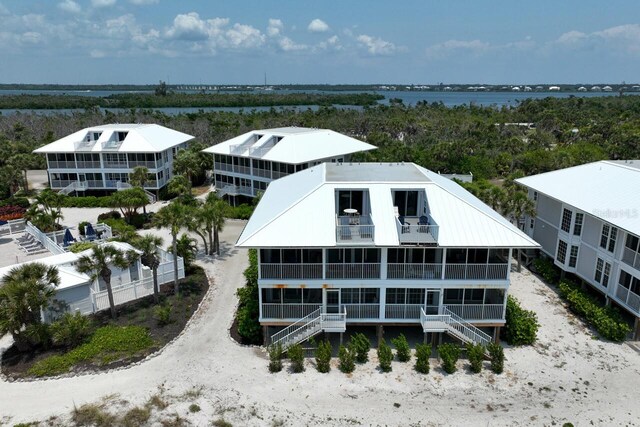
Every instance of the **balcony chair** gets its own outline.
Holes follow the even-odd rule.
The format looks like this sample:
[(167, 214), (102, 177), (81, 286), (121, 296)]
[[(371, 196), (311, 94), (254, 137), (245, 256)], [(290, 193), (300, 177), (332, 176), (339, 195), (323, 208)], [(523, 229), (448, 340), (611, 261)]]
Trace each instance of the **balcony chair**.
[(418, 227), (418, 232), (422, 233), (426, 233), (428, 230), (429, 221), (428, 217), (423, 215), (419, 218), (418, 225), (421, 227)]

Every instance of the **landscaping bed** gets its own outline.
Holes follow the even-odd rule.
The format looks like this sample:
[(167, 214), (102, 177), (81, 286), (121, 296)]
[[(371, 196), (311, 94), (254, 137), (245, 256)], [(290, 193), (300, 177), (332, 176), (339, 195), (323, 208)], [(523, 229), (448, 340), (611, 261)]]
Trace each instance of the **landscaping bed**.
[[(154, 304), (152, 295), (118, 307), (118, 318), (111, 319), (107, 310), (90, 316), (93, 321), (94, 330), (84, 343), (72, 349), (59, 347), (41, 348), (28, 352), (19, 352), (14, 345), (2, 354), (2, 373), (12, 379), (43, 377), (62, 374), (101, 371), (128, 365), (141, 360), (160, 349), (181, 333), (208, 290), (208, 280), (203, 270), (198, 267), (190, 267), (187, 271), (187, 277), (180, 281), (181, 292), (177, 295), (173, 294), (173, 284), (162, 285), (162, 302), (158, 305)], [(156, 310), (158, 306), (166, 307), (171, 306), (169, 317), (168, 323), (161, 321)]]

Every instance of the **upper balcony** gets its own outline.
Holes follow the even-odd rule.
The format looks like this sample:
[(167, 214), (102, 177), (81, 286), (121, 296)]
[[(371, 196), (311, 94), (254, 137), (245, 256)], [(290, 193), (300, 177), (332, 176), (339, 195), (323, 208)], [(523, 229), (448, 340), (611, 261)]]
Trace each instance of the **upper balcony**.
[(439, 226), (435, 222), (429, 215), (424, 215), (419, 217), (406, 217), (400, 216), (396, 217), (396, 224), (399, 240), (401, 244), (437, 245), (438, 239)]
[(356, 244), (360, 245), (365, 244), (374, 244), (375, 230), (375, 225), (374, 225), (370, 215), (363, 216), (354, 214), (350, 216), (336, 216), (336, 240), (337, 244), (348, 244), (346, 245)]

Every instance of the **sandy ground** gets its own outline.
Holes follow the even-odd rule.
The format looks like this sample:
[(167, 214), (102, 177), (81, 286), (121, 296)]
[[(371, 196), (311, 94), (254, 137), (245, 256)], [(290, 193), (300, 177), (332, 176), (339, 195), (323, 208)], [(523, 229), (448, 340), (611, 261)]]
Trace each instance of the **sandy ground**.
[[(119, 404), (109, 403), (110, 407), (141, 405), (158, 392), (173, 403), (163, 411), (154, 411), (152, 420), (157, 423), (164, 417), (177, 415), (191, 421), (193, 425), (211, 425), (212, 420), (223, 418), (235, 425), (438, 425), (562, 425), (565, 421), (578, 425), (637, 425), (640, 419), (639, 391), (640, 375), (640, 356), (628, 346), (599, 341), (563, 308), (554, 292), (527, 271), (513, 274), (512, 293), (520, 299), (525, 307), (537, 311), (541, 325), (538, 342), (534, 347), (506, 349), (506, 369), (504, 375), (494, 375), (487, 369), (477, 376), (467, 372), (465, 361), (460, 360), (458, 373), (445, 375), (433, 358), (431, 374), (424, 376), (413, 371), (412, 364), (393, 363), (393, 372), (379, 373), (374, 350), (369, 363), (357, 367), (353, 375), (343, 375), (335, 366), (329, 374), (317, 374), (310, 359), (305, 374), (291, 374), (285, 370), (277, 374), (268, 374), (266, 355), (259, 349), (240, 346), (229, 338), (228, 329), (232, 322), (236, 303), (235, 290), (243, 284), (242, 272), (247, 265), (246, 251), (232, 247), (244, 224), (240, 221), (230, 221), (222, 234), (224, 252), (216, 259), (200, 258), (198, 262), (207, 270), (213, 284), (193, 320), (183, 335), (158, 355), (139, 365), (122, 370), (70, 378), (14, 383), (0, 382), (0, 420), (7, 424), (45, 419), (56, 414), (64, 425), (72, 408), (88, 402), (110, 402), (117, 397)], [(196, 402), (202, 410), (192, 414), (187, 408)], [(0, 350), (11, 343), (6, 336), (0, 343)]]

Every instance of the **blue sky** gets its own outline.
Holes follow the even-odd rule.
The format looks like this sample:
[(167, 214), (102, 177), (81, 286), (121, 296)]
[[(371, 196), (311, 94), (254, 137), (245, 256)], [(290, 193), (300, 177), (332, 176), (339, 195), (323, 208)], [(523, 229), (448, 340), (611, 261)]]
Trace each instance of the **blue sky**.
[(221, 0), (0, 0), (0, 83), (156, 83), (159, 79), (171, 83), (262, 84), (265, 71), (271, 84), (304, 83), (402, 83), (406, 84), (463, 83), (612, 83), (640, 81), (640, 1), (620, 0), (610, 3), (588, 0), (539, 0), (530, 2), (463, 0), (432, 1), (328, 0), (315, 1), (275, 0), (231, 1)]

